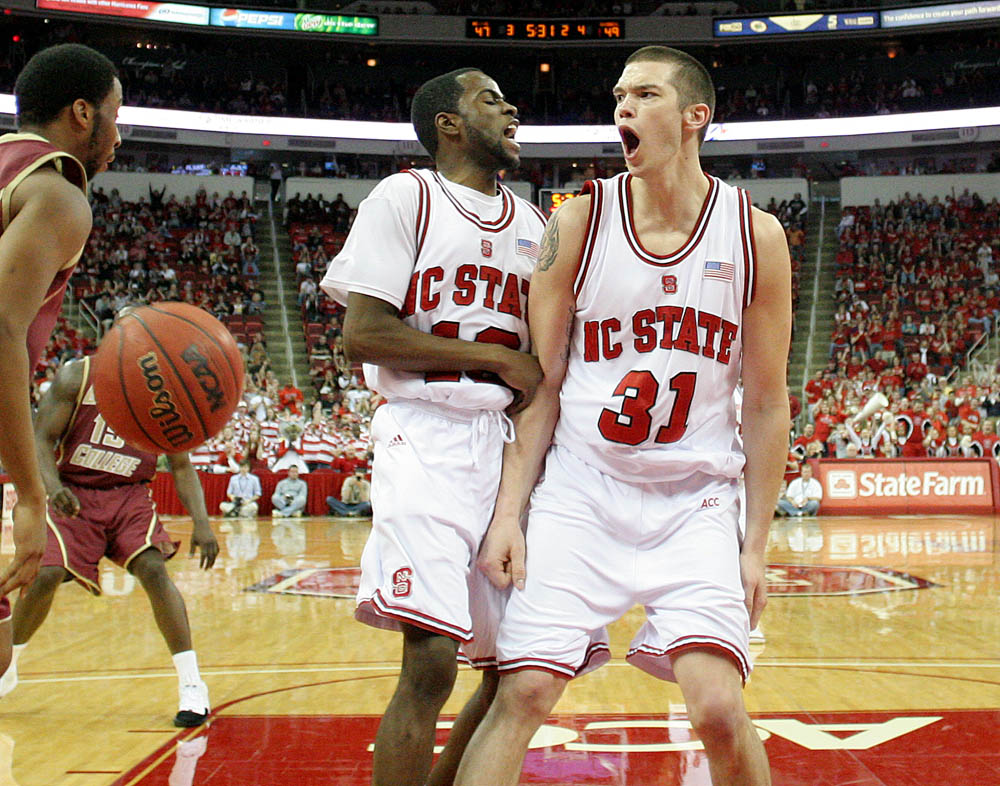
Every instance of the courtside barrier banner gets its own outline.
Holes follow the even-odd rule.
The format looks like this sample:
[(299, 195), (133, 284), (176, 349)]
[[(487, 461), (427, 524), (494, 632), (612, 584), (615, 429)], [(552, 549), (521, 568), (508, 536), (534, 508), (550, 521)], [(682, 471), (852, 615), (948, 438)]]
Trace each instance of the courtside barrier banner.
[(824, 489), (820, 514), (841, 515), (929, 513), (993, 514), (998, 503), (996, 462), (991, 459), (968, 459), (822, 460), (815, 463), (817, 478)]

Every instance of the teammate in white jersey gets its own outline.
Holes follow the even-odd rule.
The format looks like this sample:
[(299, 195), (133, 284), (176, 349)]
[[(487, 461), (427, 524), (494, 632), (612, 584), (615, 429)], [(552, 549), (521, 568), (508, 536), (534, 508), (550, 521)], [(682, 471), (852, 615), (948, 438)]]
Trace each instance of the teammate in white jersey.
[[(419, 139), (436, 161), (436, 170), (413, 170), (387, 177), (362, 204), (342, 252), (334, 260), (321, 286), (347, 307), (343, 331), (348, 358), (365, 362), (365, 379), (389, 401), (378, 409), (371, 425), (375, 451), (372, 482), (373, 529), (364, 551), (356, 617), (371, 625), (403, 631), (404, 649), (400, 680), (376, 736), (372, 782), (385, 786), (450, 784), (465, 744), (497, 690), (494, 641), (503, 597), (475, 567), (474, 561), (494, 509), (504, 443), (514, 437), (505, 409), (513, 412), (530, 401), (542, 374), (536, 359), (528, 353), (527, 293), (544, 225), (542, 212), (497, 182), (498, 171), (519, 165), (516, 108), (506, 101), (496, 82), (477, 69), (465, 69), (430, 80), (415, 94), (411, 115)], [(447, 745), (429, 778), (437, 717), (456, 679), (456, 655), (460, 644), (464, 658), (485, 672), (479, 690), (456, 720)]]
[[(502, 678), (496, 699), (469, 744), (455, 782), (464, 786), (514, 786), (530, 739), (554, 707), (568, 680), (608, 660), (607, 625), (640, 603), (648, 619), (633, 641), (627, 660), (653, 675), (679, 682), (694, 731), (704, 744), (714, 784), (770, 784), (768, 758), (743, 705), (742, 685), (750, 669), (748, 635), (766, 603), (764, 551), (785, 458), (789, 412), (784, 376), (791, 321), (790, 262), (782, 228), (774, 218), (752, 207), (746, 194), (702, 173), (698, 153), (715, 104), (709, 73), (689, 55), (663, 47), (646, 47), (631, 55), (614, 89), (617, 121), (629, 174), (590, 183), (548, 222), (532, 284), (530, 333), (545, 376), (534, 400), (515, 420), (520, 439), (505, 450), (501, 492), (478, 563), (498, 586), (514, 583), (496, 643)], [(738, 481), (745, 459), (747, 534), (738, 539)], [(743, 376), (743, 451), (737, 443), (733, 390)], [(526, 544), (518, 522), (531, 499)]]

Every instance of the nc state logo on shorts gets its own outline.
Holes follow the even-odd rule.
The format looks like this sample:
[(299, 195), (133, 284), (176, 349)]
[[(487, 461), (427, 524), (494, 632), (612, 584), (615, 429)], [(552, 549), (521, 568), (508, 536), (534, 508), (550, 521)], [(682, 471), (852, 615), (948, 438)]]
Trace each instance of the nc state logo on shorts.
[(397, 570), (393, 575), (392, 581), (393, 585), (393, 596), (397, 598), (409, 597), (412, 588), (411, 583), (412, 575), (412, 571), (408, 566)]

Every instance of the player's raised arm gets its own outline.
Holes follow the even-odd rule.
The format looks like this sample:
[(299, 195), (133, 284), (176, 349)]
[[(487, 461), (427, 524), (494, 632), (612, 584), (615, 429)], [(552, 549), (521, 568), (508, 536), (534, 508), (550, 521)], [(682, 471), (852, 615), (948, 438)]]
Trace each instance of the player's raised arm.
[(753, 303), (744, 311), (742, 375), (744, 393), (742, 426), (746, 459), (745, 478), (747, 505), (747, 528), (741, 552), (741, 565), (751, 628), (755, 626), (766, 603), (766, 585), (764, 580), (765, 550), (775, 502), (778, 497), (786, 457), (789, 410), (786, 380), (786, 368), (791, 326), (791, 269), (786, 239), (780, 223), (771, 215), (753, 208), (753, 221), (757, 253), (757, 285)]
[(512, 581), (520, 590), (524, 581), (524, 539), (520, 527), (521, 517), (538, 477), (559, 416), (559, 394), (567, 367), (576, 307), (574, 288), (590, 205), (590, 196), (581, 196), (566, 203), (550, 218), (542, 239), (538, 262), (533, 273), (528, 306), (532, 352), (537, 356), (542, 372), (542, 380), (531, 403), (514, 417), (516, 440), (505, 446), (501, 480), (495, 512), (479, 557), (479, 566), (496, 586), (503, 587)]
[(218, 543), (209, 523), (203, 489), (199, 477), (190, 460), (189, 453), (167, 454), (168, 465), (174, 480), (179, 499), (194, 521), (189, 555), (194, 555), (196, 549), (200, 549), (200, 567), (207, 570), (214, 565), (219, 549)]
[(85, 243), (91, 228), (91, 211), (83, 193), (54, 170), (43, 169), (24, 179), (10, 198), (10, 210), (14, 217), (0, 237), (0, 414), (0, 460), (18, 491), (14, 531), (15, 557), (0, 577), (0, 594), (5, 594), (30, 582), (36, 574), (46, 541), (45, 520), (46, 491), (39, 471), (33, 434), (30, 401), (30, 373), (27, 348), (28, 332), (55, 275), (77, 255)]
[(68, 517), (76, 516), (79, 512), (79, 503), (74, 494), (62, 484), (55, 458), (55, 452), (72, 419), (83, 378), (84, 364), (80, 362), (71, 362), (63, 365), (57, 372), (49, 388), (39, 401), (34, 426), (37, 458), (41, 474), (50, 502), (57, 511)]

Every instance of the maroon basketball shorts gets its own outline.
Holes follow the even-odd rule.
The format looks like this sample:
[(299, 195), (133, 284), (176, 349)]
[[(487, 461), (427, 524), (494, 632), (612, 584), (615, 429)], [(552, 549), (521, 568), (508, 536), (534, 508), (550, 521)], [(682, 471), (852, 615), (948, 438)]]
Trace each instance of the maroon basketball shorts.
[(149, 548), (158, 548), (167, 559), (174, 555), (179, 543), (172, 542), (160, 523), (147, 484), (131, 484), (108, 489), (94, 489), (67, 485), (80, 502), (80, 513), (75, 517), (63, 516), (50, 506), (48, 510), (48, 542), (41, 565), (45, 567), (56, 566), (65, 568), (76, 581), (95, 594), (100, 594), (98, 564), (102, 556), (127, 569), (137, 555)]
[(10, 620), (12, 616), (11, 605), (7, 596), (3, 596), (0, 600), (0, 623)]

